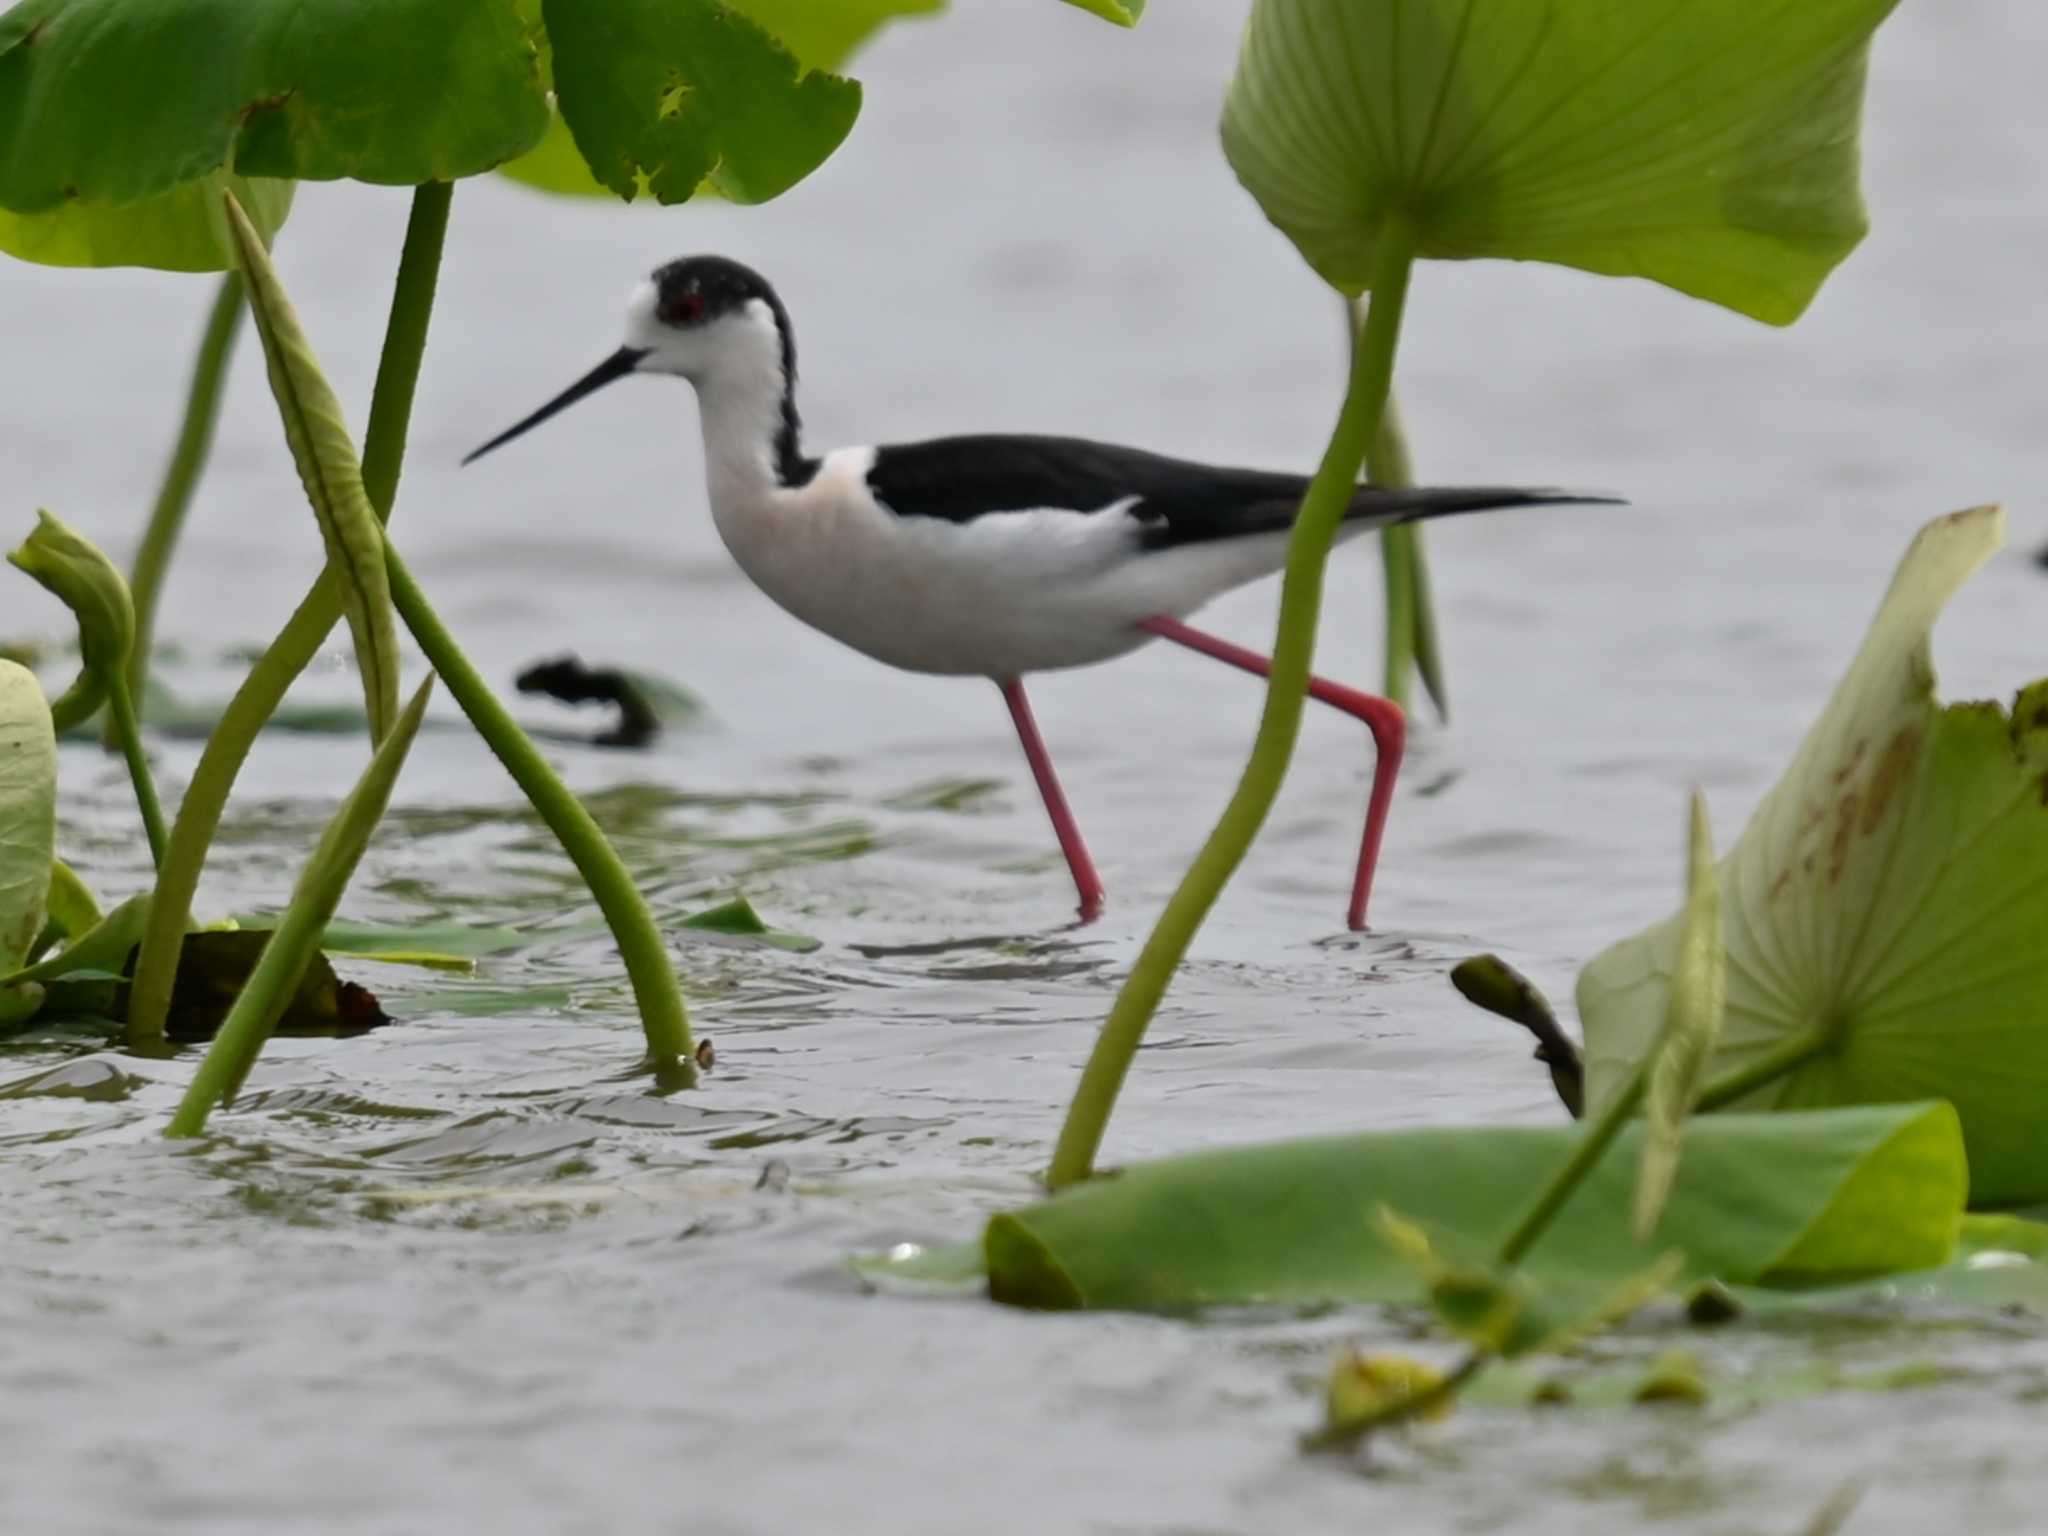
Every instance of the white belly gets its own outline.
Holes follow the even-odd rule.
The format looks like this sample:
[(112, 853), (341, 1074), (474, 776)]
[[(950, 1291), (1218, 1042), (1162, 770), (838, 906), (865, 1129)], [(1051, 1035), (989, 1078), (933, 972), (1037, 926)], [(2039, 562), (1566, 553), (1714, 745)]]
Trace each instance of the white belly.
[(772, 599), (802, 621), (887, 664), (911, 671), (1004, 677), (1098, 662), (1128, 652), (1152, 638), (1135, 625), (1154, 613), (1184, 617), (1221, 592), (1280, 567), (1285, 536), (1274, 534), (1146, 552), (1140, 545), (1137, 524), (1118, 506), (1090, 513), (1042, 510), (988, 514), (963, 523), (897, 515), (877, 505), (865, 491), (868, 450), (844, 450), (829, 456), (809, 486), (760, 496), (720, 498), (714, 485), (713, 512), (722, 537), (742, 570)]

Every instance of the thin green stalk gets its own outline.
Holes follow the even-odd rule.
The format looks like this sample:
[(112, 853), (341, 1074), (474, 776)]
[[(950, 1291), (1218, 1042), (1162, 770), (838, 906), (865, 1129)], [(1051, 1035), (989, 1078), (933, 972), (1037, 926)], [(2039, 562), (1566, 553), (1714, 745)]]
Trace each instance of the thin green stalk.
[[(1540, 1194), (1500, 1249), (1499, 1264), (1511, 1268), (1528, 1252), (1643, 1101), (1650, 1057), (1638, 1066), (1622, 1092), (1580, 1138), (1571, 1158)], [(1814, 1030), (1790, 1039), (1748, 1065), (1705, 1087), (1694, 1105), (1695, 1114), (1725, 1107), (1801, 1066), (1832, 1047), (1833, 1039), (1826, 1031)]]
[(1385, 635), (1383, 695), (1408, 711), (1411, 707), (1411, 683), (1416, 670), (1417, 590), (1415, 567), (1415, 529), (1408, 524), (1384, 528), (1380, 535), (1385, 601)]
[(492, 692), (450, 635), (398, 553), (387, 540), (386, 563), (394, 605), (449, 692), (555, 834), (585, 880), (611, 928), (632, 985), (657, 1080), (687, 1087), (695, 1081), (694, 1049), (684, 1000), (664, 943), (638, 887), (584, 805), (560, 779)]
[(1090, 1177), (1114, 1103), (1143, 1035), (1203, 919), (1242, 860), (1277, 795), (1298, 735), (1315, 642), (1326, 562), (1387, 401), (1415, 247), (1414, 230), (1405, 218), (1394, 214), (1380, 231), (1367, 327), (1355, 357), (1343, 409), (1290, 537), (1272, 665), (1258, 732), (1243, 775), (1227, 807), (1159, 919), (1105, 1021), (1069, 1109), (1046, 1179), (1054, 1190)]
[(1643, 1100), (1648, 1073), (1648, 1057), (1638, 1065), (1626, 1086), (1579, 1138), (1570, 1158), (1538, 1196), (1500, 1248), (1497, 1263), (1503, 1268), (1511, 1268), (1520, 1262), (1597, 1163)]
[[(1385, 530), (1380, 538), (1386, 597), (1385, 696), (1407, 709), (1410, 702), (1410, 677), (1418, 674), (1441, 719), (1448, 719), (1448, 699), (1421, 524), (1411, 524)], [(1390, 489), (1413, 488), (1416, 483), (1411, 452), (1397, 399), (1391, 394), (1365, 461), (1368, 483)], [(1360, 341), (1364, 320), (1363, 306), (1355, 299), (1346, 305), (1347, 330), (1354, 352)]]
[(109, 725), (124, 756), (143, 823), (154, 867), (160, 870), (165, 856), (166, 838), (163, 815), (150, 768), (145, 755), (132, 695), (125, 677), (117, 674), (108, 679)]
[(1701, 1092), (1695, 1106), (1695, 1113), (1717, 1110), (1736, 1102), (1823, 1054), (1835, 1045), (1835, 1037), (1827, 1031), (1816, 1029), (1788, 1039), (1748, 1065), (1706, 1085)]
[[(150, 923), (139, 951), (127, 1020), (127, 1041), (132, 1050), (161, 1048), (178, 958), (204, 862), (236, 778), (256, 738), (295, 680), (314, 659), (343, 612), (339, 587), (325, 570), (237, 690), (204, 749), (176, 814), (162, 859)], [(430, 182), (415, 189), (375, 385), (363, 453), (364, 485), (380, 519), (388, 520), (396, 494), (410, 412), (431, 313), (453, 185)]]
[[(145, 693), (156, 612), (165, 574), (213, 440), (227, 367), (244, 314), (242, 282), (239, 273), (230, 271), (221, 280), (196, 354), (181, 429), (130, 573), (129, 582), (135, 613), (135, 638), (126, 673), (132, 697), (141, 698)], [(107, 745), (119, 744), (111, 717), (106, 726)]]

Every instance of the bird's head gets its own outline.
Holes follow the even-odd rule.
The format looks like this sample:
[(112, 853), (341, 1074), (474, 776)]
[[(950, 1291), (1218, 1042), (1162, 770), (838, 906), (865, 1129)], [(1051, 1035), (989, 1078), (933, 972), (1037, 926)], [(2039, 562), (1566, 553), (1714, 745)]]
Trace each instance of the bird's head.
[(635, 288), (628, 305), (623, 346), (557, 397), (465, 458), (466, 464), (521, 435), (604, 386), (633, 373), (663, 373), (683, 376), (701, 388), (733, 373), (753, 377), (779, 369), (776, 386), (784, 394), (794, 387), (794, 346), (787, 314), (771, 286), (754, 270), (722, 256), (690, 256), (663, 265)]

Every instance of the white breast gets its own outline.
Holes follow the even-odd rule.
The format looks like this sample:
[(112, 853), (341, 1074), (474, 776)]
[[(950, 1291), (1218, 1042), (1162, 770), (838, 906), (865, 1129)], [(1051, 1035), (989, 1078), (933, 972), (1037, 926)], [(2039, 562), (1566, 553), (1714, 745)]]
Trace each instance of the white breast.
[(1128, 651), (1151, 638), (1133, 626), (1152, 613), (1185, 615), (1222, 590), (1279, 567), (1284, 540), (1268, 536), (1148, 553), (1123, 501), (1097, 511), (1035, 510), (986, 514), (960, 524), (933, 517), (901, 517), (876, 502), (865, 483), (874, 451), (860, 447), (830, 453), (808, 485), (793, 489), (712, 483), (713, 519), (736, 562), (763, 591), (794, 616), (872, 657), (910, 671), (1002, 677), (1096, 662)]

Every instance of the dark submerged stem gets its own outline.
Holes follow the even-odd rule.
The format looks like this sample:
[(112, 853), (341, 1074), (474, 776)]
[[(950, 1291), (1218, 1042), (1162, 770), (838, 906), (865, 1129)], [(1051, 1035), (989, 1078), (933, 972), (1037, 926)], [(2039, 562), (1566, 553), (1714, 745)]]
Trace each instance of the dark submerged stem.
[(1249, 760), (1229, 804), (1162, 914), (1111, 1009), (1078, 1085), (1055, 1150), (1046, 1181), (1056, 1190), (1089, 1177), (1115, 1101), (1142, 1038), (1199, 926), (1242, 859), (1272, 806), (1298, 737), (1315, 641), (1327, 558), (1387, 401), (1415, 247), (1415, 230), (1404, 216), (1390, 215), (1380, 232), (1367, 325), (1356, 353), (1343, 409), (1290, 537), (1278, 625), (1263, 713)]

